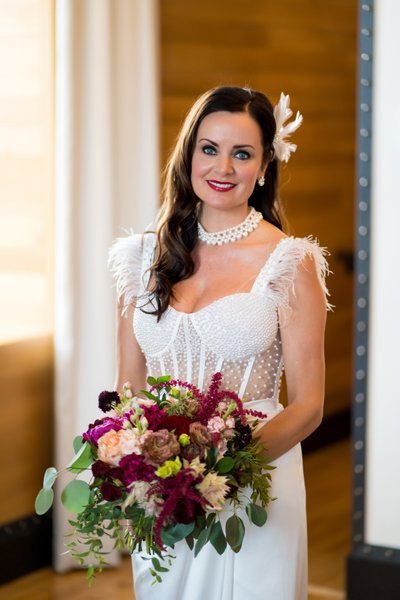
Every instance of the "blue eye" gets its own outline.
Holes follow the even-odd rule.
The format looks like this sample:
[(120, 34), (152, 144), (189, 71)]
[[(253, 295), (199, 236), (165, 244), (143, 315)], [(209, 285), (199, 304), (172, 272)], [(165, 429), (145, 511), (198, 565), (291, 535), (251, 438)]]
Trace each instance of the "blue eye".
[(216, 150), (215, 147), (207, 145), (202, 148), (203, 153), (207, 155), (212, 155), (216, 154)]
[(250, 154), (246, 151), (242, 150), (240, 150), (235, 153), (236, 158), (237, 158), (241, 160), (245, 160), (249, 158), (250, 158)]

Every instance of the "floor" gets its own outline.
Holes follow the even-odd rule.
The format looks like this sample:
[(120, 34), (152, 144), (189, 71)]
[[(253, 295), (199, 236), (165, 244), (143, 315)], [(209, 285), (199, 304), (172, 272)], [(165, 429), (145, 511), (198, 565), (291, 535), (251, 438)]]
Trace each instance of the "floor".
[[(350, 548), (351, 475), (350, 454), (350, 445), (348, 441), (342, 441), (305, 457), (305, 471), (308, 499), (309, 543), (309, 593), (308, 600), (345, 600), (345, 560)], [(120, 568), (104, 571), (91, 589), (87, 588), (84, 572), (76, 571), (63, 575), (57, 575), (49, 568), (41, 570), (0, 587), (0, 600), (133, 600), (130, 560), (124, 556)]]

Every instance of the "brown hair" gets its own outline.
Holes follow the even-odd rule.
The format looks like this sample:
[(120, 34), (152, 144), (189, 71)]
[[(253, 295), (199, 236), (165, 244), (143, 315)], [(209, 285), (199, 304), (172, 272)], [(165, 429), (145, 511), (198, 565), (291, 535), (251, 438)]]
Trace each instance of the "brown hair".
[(207, 115), (218, 111), (239, 112), (247, 112), (259, 125), (262, 136), (264, 164), (270, 162), (264, 187), (256, 185), (249, 199), (249, 205), (262, 213), (265, 220), (282, 229), (282, 215), (277, 194), (278, 180), (278, 163), (274, 159), (273, 143), (276, 127), (272, 104), (263, 93), (246, 88), (224, 86), (212, 89), (203, 94), (195, 103), (186, 117), (166, 167), (162, 194), (163, 202), (158, 218), (157, 232), (158, 240), (156, 258), (150, 269), (150, 274), (152, 283), (151, 296), (155, 301), (156, 305), (154, 312), (159, 319), (168, 307), (174, 284), (191, 276), (194, 271), (194, 264), (191, 254), (198, 240), (197, 227), (197, 207), (199, 199), (194, 193), (191, 182), (191, 163), (199, 125)]

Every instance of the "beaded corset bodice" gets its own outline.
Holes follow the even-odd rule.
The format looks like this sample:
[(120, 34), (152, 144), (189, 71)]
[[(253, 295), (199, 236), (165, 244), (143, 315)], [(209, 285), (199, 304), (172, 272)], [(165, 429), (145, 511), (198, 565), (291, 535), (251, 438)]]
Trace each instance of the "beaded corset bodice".
[(111, 268), (116, 278), (118, 294), (124, 298), (124, 305), (128, 306), (136, 297), (133, 325), (134, 332), (146, 359), (148, 373), (155, 376), (166, 374), (188, 381), (203, 390), (207, 387), (214, 372), (223, 372), (223, 386), (236, 392), (244, 401), (269, 399), (272, 405), (278, 403), (279, 387), (283, 366), (283, 360), (279, 328), (279, 309), (287, 309), (289, 305), (289, 291), (294, 284), (298, 266), (306, 255), (313, 255), (320, 280), (325, 291), (324, 277), (327, 267), (322, 251), (316, 243), (309, 239), (288, 237), (281, 240), (270, 255), (258, 275), (250, 292), (228, 295), (193, 313), (183, 313), (170, 306), (157, 324), (156, 317), (140, 309), (149, 310), (149, 296), (146, 291), (148, 280), (148, 269), (152, 261), (155, 245), (155, 235), (147, 234), (143, 236), (133, 235), (116, 241), (111, 251)]

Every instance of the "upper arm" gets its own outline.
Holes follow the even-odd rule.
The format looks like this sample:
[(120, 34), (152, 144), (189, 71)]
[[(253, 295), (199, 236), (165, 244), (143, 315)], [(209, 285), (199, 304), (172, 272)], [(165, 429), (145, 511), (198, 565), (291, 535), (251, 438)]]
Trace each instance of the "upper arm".
[(123, 384), (129, 381), (134, 392), (136, 392), (146, 387), (146, 365), (144, 355), (134, 334), (133, 319), (135, 307), (133, 302), (126, 310), (126, 314), (122, 315), (120, 305), (117, 309), (116, 363), (117, 369), (115, 387), (116, 391), (121, 391)]
[(137, 391), (145, 387), (146, 379), (146, 373), (145, 358), (137, 341), (134, 332), (133, 321), (136, 299), (142, 292), (141, 274), (143, 265), (143, 235), (132, 234), (115, 240), (110, 250), (109, 259), (109, 265), (115, 280), (118, 300), (116, 339), (117, 371), (116, 376), (115, 389), (121, 391), (123, 384), (129, 381), (133, 390)]
[(313, 413), (322, 416), (325, 378), (324, 337), (326, 318), (326, 300), (313, 256), (307, 255), (298, 266), (293, 287), (289, 294), (290, 315), (286, 314), (287, 309), (280, 309), (282, 349), (285, 367), (285, 374), (289, 403), (301, 402)]

